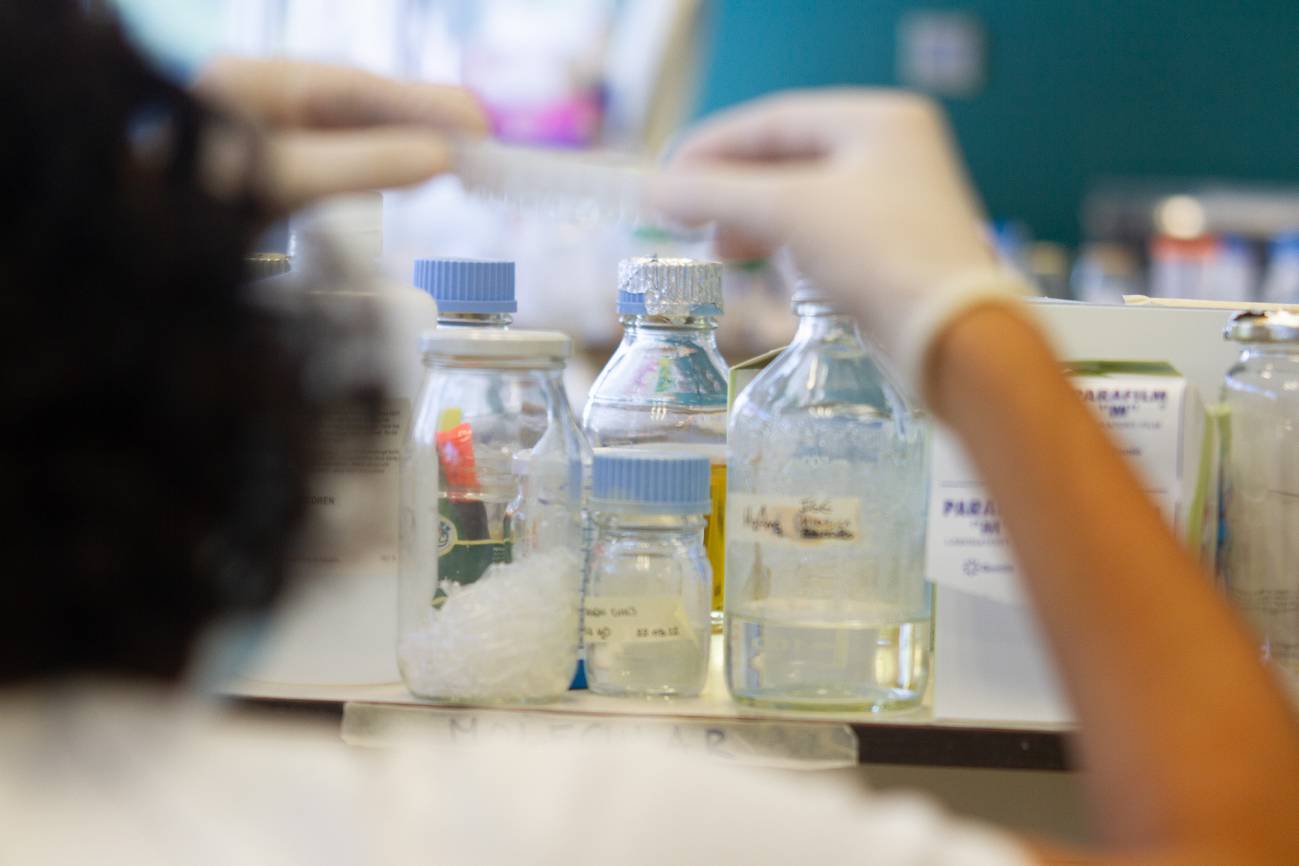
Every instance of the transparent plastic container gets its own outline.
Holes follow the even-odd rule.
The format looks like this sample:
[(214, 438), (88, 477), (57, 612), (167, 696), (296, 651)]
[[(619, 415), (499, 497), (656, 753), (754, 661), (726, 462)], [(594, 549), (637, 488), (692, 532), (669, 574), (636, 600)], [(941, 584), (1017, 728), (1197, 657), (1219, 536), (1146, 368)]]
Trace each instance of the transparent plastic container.
[(693, 696), (701, 693), (707, 678), (710, 648), (711, 571), (703, 546), (705, 515), (710, 511), (710, 466), (707, 457), (678, 451), (661, 452), (650, 449), (596, 449), (591, 505), (596, 529), (584, 606), (584, 633), (588, 687), (596, 694), (649, 697)]
[[(582, 507), (584, 442), (574, 420), (562, 384), (563, 360), (572, 351), (570, 338), (555, 332), (489, 329), (442, 329), (425, 335), (422, 346), (427, 373), (403, 457), (398, 663), (407, 686), (417, 696), (443, 702), (528, 702), (554, 699), (567, 691), (577, 664), (582, 567)], [(513, 527), (511, 506), (522, 497), (528, 517), (526, 532)]]
[(930, 590), (923, 573), (927, 485), (927, 428), (883, 372), (851, 320), (805, 288), (794, 299), (800, 323), (793, 343), (756, 377), (737, 399), (731, 417), (727, 536), (726, 663), (728, 686), (735, 699), (744, 704), (807, 709), (876, 711), (913, 706), (923, 698), (930, 665)]
[(289, 565), (303, 578), (272, 624), (261, 651), (244, 675), (261, 681), (294, 685), (382, 685), (400, 681), (392, 650), (398, 634), (397, 595), (399, 556), (399, 456), (423, 375), (419, 349), (420, 334), (438, 324), (436, 301), (411, 285), (383, 278), (376, 261), (383, 249), (384, 198), (378, 191), (328, 198), (291, 216), (289, 236), (290, 255), (262, 255), (248, 267), (257, 278), (250, 287), (260, 302), (316, 318), (333, 332), (332, 351), (310, 370), (314, 382), (382, 384), (384, 393), (374, 413), (360, 414), (349, 401), (324, 407), (318, 420), (316, 467), (308, 479), (303, 534)]
[(1299, 542), (1299, 316), (1289, 313), (1240, 313), (1227, 329), (1227, 337), (1242, 344), (1241, 358), (1226, 374), (1222, 395), (1227, 411), (1222, 474), (1224, 531), (1220, 553), (1220, 571), (1230, 597), (1258, 632), (1262, 657), (1286, 673), (1293, 688), (1299, 689)]
[(417, 259), (414, 264), (413, 282), (416, 287), (428, 293), (438, 304), (438, 326), (445, 328), (468, 327), (507, 328), (512, 325), (517, 306), (515, 291), (515, 264), (508, 261), (461, 259)]
[(625, 331), (621, 343), (593, 385), (582, 418), (583, 430), (593, 447), (685, 446), (710, 458), (712, 504), (705, 529), (705, 546), (714, 575), (713, 596), (714, 624), (720, 624), (724, 581), (724, 527), (726, 480), (726, 431), (728, 371), (716, 343), (717, 318), (722, 314), (721, 266), (716, 263), (674, 258), (641, 257), (620, 262), (618, 310)]

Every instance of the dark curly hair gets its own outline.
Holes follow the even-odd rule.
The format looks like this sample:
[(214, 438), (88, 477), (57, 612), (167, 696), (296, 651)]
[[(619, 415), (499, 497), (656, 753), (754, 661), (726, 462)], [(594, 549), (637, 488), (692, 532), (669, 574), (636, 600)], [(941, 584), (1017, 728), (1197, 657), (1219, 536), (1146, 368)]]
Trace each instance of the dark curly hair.
[(10, 0), (0, 7), (0, 97), (6, 127), (0, 138), (0, 170), (5, 177), (0, 217), (0, 513), (5, 539), (4, 603), (0, 605), (0, 683), (81, 673), (173, 678), (182, 672), (195, 637), (217, 617), (266, 607), (282, 586), (288, 547), (301, 516), (305, 473), (310, 463), (313, 408), (304, 395), (303, 378), (313, 343), (304, 325), (257, 306), (245, 286), (243, 260), (268, 220), (250, 170), (234, 182), (203, 171), (203, 153), (216, 142), (243, 152), (247, 166), (256, 165), (256, 137), (233, 122), (216, 116), (137, 57), (113, 23), (64, 0)]

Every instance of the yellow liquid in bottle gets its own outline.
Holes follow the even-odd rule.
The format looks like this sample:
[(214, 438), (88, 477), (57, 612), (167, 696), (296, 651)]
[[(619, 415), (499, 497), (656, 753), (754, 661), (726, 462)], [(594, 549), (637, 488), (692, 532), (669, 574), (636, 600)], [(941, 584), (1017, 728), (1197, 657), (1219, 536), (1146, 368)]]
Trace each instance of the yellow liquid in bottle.
[(712, 623), (714, 634), (722, 631), (724, 600), (725, 536), (726, 492), (727, 484), (727, 466), (724, 455), (719, 458), (713, 456), (710, 474), (711, 511), (706, 521), (704, 532), (704, 547), (713, 572), (712, 593)]
[(705, 520), (703, 544), (712, 572), (711, 615), (712, 632), (719, 635), (722, 631), (724, 603), (725, 533), (725, 522), (727, 475), (727, 454), (725, 445), (718, 445), (687, 443), (644, 443), (626, 447), (644, 448), (650, 450), (687, 452), (708, 456), (710, 463), (710, 495), (711, 509)]

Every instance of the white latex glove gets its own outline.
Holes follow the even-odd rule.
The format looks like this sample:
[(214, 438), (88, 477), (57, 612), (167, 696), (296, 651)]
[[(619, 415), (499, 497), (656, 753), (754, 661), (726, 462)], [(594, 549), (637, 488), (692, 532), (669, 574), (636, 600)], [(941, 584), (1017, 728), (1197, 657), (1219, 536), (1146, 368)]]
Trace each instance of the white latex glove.
[(867, 335), (891, 359), (914, 393), (924, 395), (926, 361), (938, 337), (960, 314), (982, 303), (1011, 301), (1026, 290), (1021, 280), (1002, 269), (983, 231), (980, 209), (962, 168), (940, 108), (927, 99), (895, 90), (842, 89), (780, 94), (722, 113), (686, 138), (666, 173), (651, 179), (647, 194), (651, 207), (687, 224), (717, 222), (723, 248), (741, 243), (768, 249), (787, 244), (801, 272), (859, 318)]
[(231, 113), (240, 114), (263, 126), (267, 132), (267, 192), (273, 204), (290, 211), (312, 200), (334, 194), (409, 185), (449, 170), (453, 158), (448, 134), (484, 135), (489, 128), (484, 112), (470, 93), (457, 87), (401, 82), (351, 68), (290, 60), (262, 60), (228, 57), (214, 60), (201, 73), (194, 87), (196, 93)]

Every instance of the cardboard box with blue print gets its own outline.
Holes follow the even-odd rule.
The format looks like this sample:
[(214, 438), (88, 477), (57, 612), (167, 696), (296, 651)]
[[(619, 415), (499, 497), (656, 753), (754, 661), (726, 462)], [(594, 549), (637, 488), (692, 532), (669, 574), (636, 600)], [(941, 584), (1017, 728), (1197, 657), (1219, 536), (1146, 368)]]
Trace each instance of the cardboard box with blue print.
[[(935, 694), (935, 714), (940, 717), (1065, 722), (1072, 717), (1054, 682), (1035, 623), (1023, 620), (1025, 600), (1017, 566), (997, 507), (951, 434), (940, 432), (935, 438), (932, 462), (926, 566), (931, 580), (941, 588), (937, 619), (936, 655), (939, 668)], [(1147, 492), (1185, 544), (1211, 570), (1217, 545), (1217, 428), (1195, 386), (1168, 364), (1145, 362), (1077, 362), (1070, 365), (1071, 380), (1136, 469)], [(1003, 641), (1017, 631), (1025, 636), (1018, 646)]]

